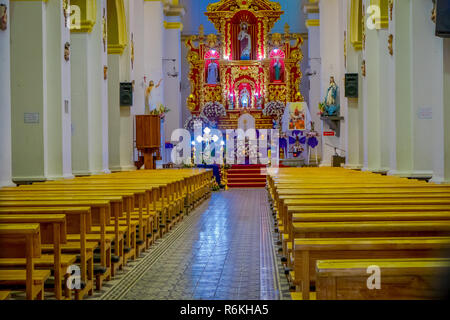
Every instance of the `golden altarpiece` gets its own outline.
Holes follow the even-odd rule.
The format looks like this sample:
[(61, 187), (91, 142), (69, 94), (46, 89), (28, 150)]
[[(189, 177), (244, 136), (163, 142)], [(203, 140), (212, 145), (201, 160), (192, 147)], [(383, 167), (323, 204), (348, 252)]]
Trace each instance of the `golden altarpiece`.
[(191, 92), (187, 100), (187, 105), (192, 115), (199, 115), (204, 105), (209, 102), (219, 102), (225, 107), (227, 115), (218, 119), (218, 129), (235, 129), (238, 125), (238, 118), (245, 113), (251, 114), (255, 119), (256, 129), (273, 128), (273, 117), (262, 115), (265, 104), (272, 101), (279, 101), (285, 104), (292, 102), (302, 102), (303, 98), (300, 92), (300, 86), (301, 76), (300, 63), (303, 57), (301, 49), (302, 39), (300, 35), (291, 35), (287, 23), (284, 34), (277, 33), (269, 34), (274, 25), (280, 18), (283, 12), (279, 3), (266, 0), (224, 0), (208, 5), (206, 14), (219, 33), (205, 36), (201, 26), (198, 35), (189, 37), (186, 41), (188, 52), (187, 58), (190, 64), (189, 80), (191, 87)]

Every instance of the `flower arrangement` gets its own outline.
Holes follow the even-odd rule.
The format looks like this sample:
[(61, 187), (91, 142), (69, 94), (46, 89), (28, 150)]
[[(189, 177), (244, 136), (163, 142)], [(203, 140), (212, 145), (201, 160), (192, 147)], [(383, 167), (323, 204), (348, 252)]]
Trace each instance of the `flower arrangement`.
[(270, 116), (274, 117), (278, 120), (283, 116), (285, 109), (285, 105), (283, 102), (277, 101), (271, 101), (266, 104), (263, 110), (263, 114), (266, 116)]
[(310, 122), (311, 126), (311, 129), (308, 131), (306, 133), (307, 142), (308, 146), (312, 148), (313, 150), (318, 144), (318, 137), (320, 136), (318, 132), (316, 131), (315, 130), (315, 126), (313, 121)]
[(215, 192), (220, 190), (220, 187), (217, 182), (215, 178), (213, 178), (213, 180), (211, 184), (213, 185), (211, 185), (212, 191), (214, 191)]
[(199, 116), (193, 115), (186, 120), (184, 127), (187, 130), (193, 132), (194, 130), (194, 125), (196, 121), (200, 121), (202, 124), (202, 126), (208, 126), (209, 124), (209, 120), (204, 115), (200, 114)]
[(202, 109), (202, 111), (201, 115), (205, 116), (210, 122), (215, 124), (220, 117), (225, 117), (226, 115), (226, 110), (224, 106), (221, 103), (217, 102), (207, 102)]
[(151, 115), (159, 115), (161, 119), (164, 119), (166, 113), (170, 112), (170, 109), (169, 109), (165, 106), (163, 104), (159, 104), (158, 107), (151, 111), (150, 112)]
[(321, 101), (318, 105), (318, 109), (319, 109), (318, 115), (323, 116), (323, 115), (325, 111), (325, 104), (322, 102)]

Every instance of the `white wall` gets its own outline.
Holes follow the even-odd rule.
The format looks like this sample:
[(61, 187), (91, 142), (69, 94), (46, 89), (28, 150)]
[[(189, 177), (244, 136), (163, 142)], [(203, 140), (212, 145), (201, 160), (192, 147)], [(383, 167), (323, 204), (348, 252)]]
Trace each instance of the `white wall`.
[(432, 4), (427, 1), (411, 1), (412, 8), (411, 13), (411, 31), (413, 36), (411, 52), (412, 54), (412, 103), (411, 108), (413, 128), (412, 132), (413, 146), (413, 170), (412, 175), (417, 176), (432, 176), (433, 162), (433, 143), (429, 143), (433, 140), (433, 120), (420, 116), (419, 113), (428, 109), (432, 111), (438, 107), (441, 102), (441, 91), (440, 87), (441, 79), (435, 75), (442, 74), (442, 39), (434, 36), (435, 29), (435, 25), (431, 20), (429, 14), (432, 8)]
[[(45, 56), (45, 20), (44, 3), (35, 1), (31, 2), (12, 1), (10, 14), (11, 48), (11, 100), (12, 120), (11, 124), (12, 130), (12, 171), (14, 180), (44, 180), (47, 174), (45, 165), (44, 132), (45, 115), (44, 110), (45, 102), (45, 81), (46, 77), (44, 64)], [(39, 123), (24, 123), (24, 113), (36, 113), (39, 117)], [(33, 55), (29, 54), (29, 49), (33, 47)]]
[[(163, 61), (164, 83), (164, 102), (171, 111), (165, 116), (165, 137), (169, 140), (173, 131), (182, 127), (182, 118), (181, 95), (180, 87), (181, 57), (181, 42), (180, 35), (181, 31), (178, 29), (165, 29), (164, 46), (164, 59), (175, 59), (175, 62), (169, 61)], [(173, 77), (168, 76), (168, 72), (172, 73), (174, 65), (179, 76)]]
[[(339, 89), (341, 109), (340, 112), (341, 116), (346, 115), (346, 106), (343, 102), (344, 92), (344, 83), (342, 80), (344, 74), (343, 65), (343, 33), (344, 27), (342, 1), (337, 0), (331, 0), (319, 3), (320, 17), (320, 41), (321, 63), (321, 70), (320, 97), (322, 102), (330, 83), (330, 77), (334, 76), (335, 81)], [(340, 137), (335, 136), (329, 137), (322, 137), (322, 166), (331, 166), (331, 159), (334, 152), (334, 146), (345, 151), (345, 123), (341, 121), (341, 132)], [(322, 121), (322, 131), (331, 131), (327, 122)], [(341, 156), (343, 153), (339, 151), (338, 152)]]
[[(12, 184), (11, 179), (12, 174), (11, 161), (12, 154), (11, 153), (11, 94), (10, 71), (10, 25), (9, 23), (10, 19), (8, 19), (8, 26), (6, 31), (0, 31), (0, 70), (3, 70), (0, 74), (0, 98), (1, 96), (0, 105), (0, 186), (7, 186)], [(1, 0), (0, 4), (5, 4), (8, 9), (8, 18), (10, 18), (9, 7), (10, 5), (9, 0)]]

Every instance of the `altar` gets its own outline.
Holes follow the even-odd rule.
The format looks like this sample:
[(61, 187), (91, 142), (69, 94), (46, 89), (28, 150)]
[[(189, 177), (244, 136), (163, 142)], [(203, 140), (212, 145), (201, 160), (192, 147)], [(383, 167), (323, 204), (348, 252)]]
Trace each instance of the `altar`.
[(300, 63), (303, 57), (301, 49), (302, 39), (300, 35), (291, 35), (287, 24), (284, 34), (270, 32), (283, 13), (280, 3), (266, 0), (222, 0), (207, 6), (206, 14), (217, 30), (216, 34), (205, 35), (201, 26), (198, 35), (189, 37), (186, 41), (188, 52), (187, 58), (190, 65), (189, 77), (191, 92), (186, 102), (192, 116), (211, 121), (216, 128), (221, 130), (238, 128), (238, 118), (247, 113), (255, 119), (255, 129), (271, 129), (279, 121), (287, 103), (304, 101), (300, 91), (301, 72)]

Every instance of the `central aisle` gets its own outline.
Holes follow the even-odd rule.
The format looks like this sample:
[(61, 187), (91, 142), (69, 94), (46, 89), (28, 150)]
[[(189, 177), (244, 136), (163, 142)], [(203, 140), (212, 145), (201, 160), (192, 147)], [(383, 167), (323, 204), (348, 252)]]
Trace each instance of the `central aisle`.
[(162, 299), (231, 299), (235, 300), (258, 299), (289, 299), (289, 294), (286, 286), (281, 290), (282, 277), (277, 263), (272, 234), (273, 225), (267, 199), (266, 189), (234, 189), (211, 194), (211, 198), (193, 212), (177, 227), (144, 256), (107, 292), (100, 299), (134, 299), (139, 300)]

